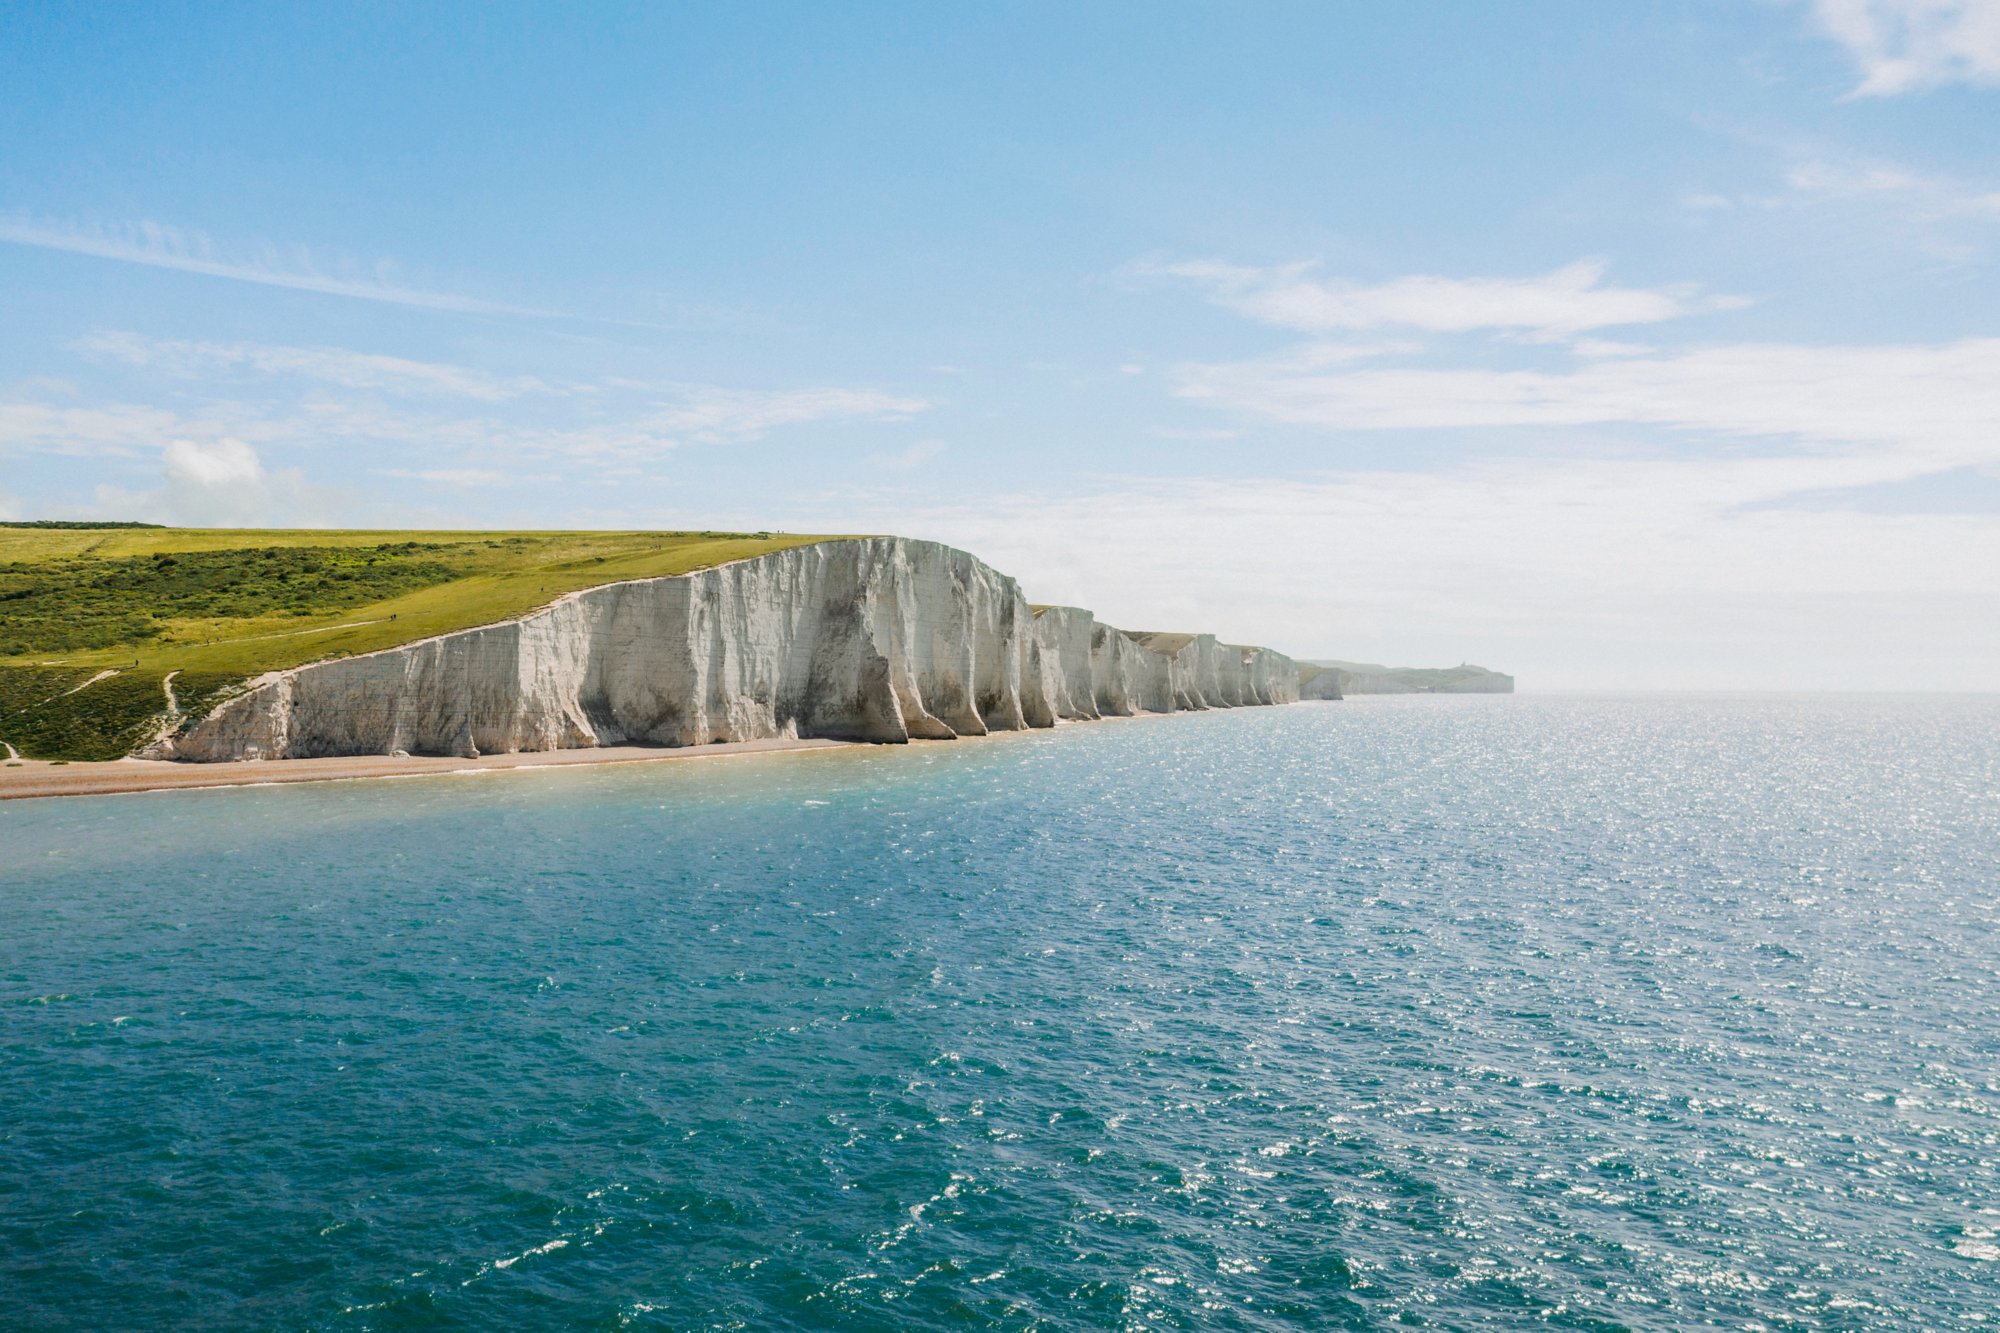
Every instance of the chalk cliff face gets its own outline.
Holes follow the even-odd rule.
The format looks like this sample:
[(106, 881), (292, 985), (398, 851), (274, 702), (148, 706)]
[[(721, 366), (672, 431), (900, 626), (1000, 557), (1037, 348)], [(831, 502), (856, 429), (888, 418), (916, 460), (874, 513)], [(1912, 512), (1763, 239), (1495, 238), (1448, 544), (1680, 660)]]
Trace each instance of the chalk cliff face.
[(1280, 653), (1218, 644), (1212, 636), (1143, 636), (1180, 642), (1154, 648), (1071, 607), (1033, 612), (1015, 582), (968, 554), (933, 543), (883, 538), (826, 542), (680, 576), (611, 584), (570, 595), (524, 618), (266, 676), (153, 753), (198, 761), (404, 752), (461, 755), (633, 743), (688, 745), (794, 735), (899, 743), (1052, 725), (1058, 720), (1297, 700), (1298, 667)]
[(1100, 631), (1119, 632), (1098, 625), (1092, 612), (1074, 607), (1046, 607), (1035, 614), (1033, 640), (1045, 671), (1043, 687), (1053, 717), (1065, 720), (1096, 720), (1104, 714), (1099, 701), (1093, 662), (1093, 644)]

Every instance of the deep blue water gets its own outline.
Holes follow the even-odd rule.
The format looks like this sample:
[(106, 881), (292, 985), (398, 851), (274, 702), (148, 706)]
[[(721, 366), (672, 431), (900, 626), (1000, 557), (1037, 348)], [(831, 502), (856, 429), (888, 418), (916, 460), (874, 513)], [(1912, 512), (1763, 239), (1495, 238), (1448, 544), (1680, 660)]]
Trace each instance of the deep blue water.
[(1377, 699), (1084, 726), (980, 742), (606, 768), (0, 805), (0, 1327), (41, 1329), (792, 1328), (1977, 1328), (2000, 1313), (2000, 699), (1538, 698)]

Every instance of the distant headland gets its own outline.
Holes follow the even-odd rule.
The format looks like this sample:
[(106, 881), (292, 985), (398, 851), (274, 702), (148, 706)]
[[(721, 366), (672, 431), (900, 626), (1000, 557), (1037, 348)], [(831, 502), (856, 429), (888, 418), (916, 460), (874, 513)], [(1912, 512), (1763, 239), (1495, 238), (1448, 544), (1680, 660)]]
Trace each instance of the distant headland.
[(1446, 668), (1389, 667), (1378, 664), (1331, 660), (1314, 660), (1301, 662), (1303, 698), (1336, 698), (1352, 695), (1440, 693), (1513, 693), (1515, 684), (1513, 676), (1469, 664)]

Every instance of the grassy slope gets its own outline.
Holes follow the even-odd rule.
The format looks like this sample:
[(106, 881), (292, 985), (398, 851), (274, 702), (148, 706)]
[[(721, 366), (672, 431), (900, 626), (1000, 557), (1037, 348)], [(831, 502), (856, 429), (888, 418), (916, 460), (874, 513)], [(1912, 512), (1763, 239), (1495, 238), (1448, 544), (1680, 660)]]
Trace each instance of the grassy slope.
[(1123, 631), (1128, 638), (1155, 652), (1171, 658), (1192, 642), (1196, 636), (1192, 634), (1169, 632), (1133, 631)]
[[(160, 681), (171, 671), (184, 709), (197, 712), (243, 679), (325, 658), (374, 651), (426, 637), (520, 616), (575, 590), (622, 580), (677, 574), (831, 538), (807, 535), (625, 532), (469, 532), (173, 529), (0, 529), (0, 565), (71, 559), (115, 560), (194, 551), (228, 551), (275, 547), (378, 547), (411, 541), (431, 545), (463, 571), (450, 581), (367, 604), (300, 614), (285, 612), (230, 618), (185, 614), (169, 620), (160, 636), (102, 648), (22, 653), (0, 662), (0, 737), (33, 758), (114, 758), (146, 739), (166, 703)], [(121, 673), (71, 695), (54, 696), (71, 683), (112, 667)]]

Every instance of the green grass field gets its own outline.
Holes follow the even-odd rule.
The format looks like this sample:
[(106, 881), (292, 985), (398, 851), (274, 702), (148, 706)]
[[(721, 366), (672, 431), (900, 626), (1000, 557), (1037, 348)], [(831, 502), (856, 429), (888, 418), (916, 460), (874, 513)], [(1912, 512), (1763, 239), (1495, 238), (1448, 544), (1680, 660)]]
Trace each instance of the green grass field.
[(196, 718), (246, 680), (268, 671), (361, 653), (523, 615), (570, 592), (615, 581), (678, 574), (833, 537), (794, 534), (691, 532), (523, 532), (248, 530), (0, 525), (0, 738), (31, 759), (104, 759), (120, 757), (151, 738), (167, 713), (167, 676), (183, 715)]

